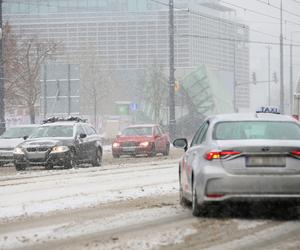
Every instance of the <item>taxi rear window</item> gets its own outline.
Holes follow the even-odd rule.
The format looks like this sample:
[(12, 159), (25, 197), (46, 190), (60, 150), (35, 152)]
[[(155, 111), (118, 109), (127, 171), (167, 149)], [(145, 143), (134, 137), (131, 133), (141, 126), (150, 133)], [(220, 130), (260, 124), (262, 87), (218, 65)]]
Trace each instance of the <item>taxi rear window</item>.
[(300, 128), (298, 124), (293, 122), (271, 121), (230, 121), (226, 122), (220, 122), (215, 125), (214, 129), (213, 136), (215, 140), (240, 140), (257, 139), (280, 140), (300, 140)]

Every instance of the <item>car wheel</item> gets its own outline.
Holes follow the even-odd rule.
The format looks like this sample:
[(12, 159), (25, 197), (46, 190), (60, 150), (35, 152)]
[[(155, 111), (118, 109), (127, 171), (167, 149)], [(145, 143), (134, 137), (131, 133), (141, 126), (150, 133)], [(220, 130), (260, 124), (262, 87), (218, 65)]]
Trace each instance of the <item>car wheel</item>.
[(75, 167), (76, 165), (75, 158), (75, 154), (73, 150), (71, 150), (69, 154), (69, 157), (66, 159), (64, 167), (67, 169), (70, 169)]
[(196, 185), (194, 180), (193, 183), (192, 198), (192, 213), (194, 216), (199, 217), (201, 213), (200, 207), (198, 203), (197, 196)]
[(116, 154), (113, 154), (113, 158), (120, 158), (120, 155)]
[(155, 157), (156, 156), (156, 152), (155, 145), (153, 145), (151, 151), (148, 155), (150, 157)]
[(15, 164), (15, 167), (16, 171), (22, 171), (26, 169), (26, 166), (22, 164)]
[(47, 164), (45, 167), (46, 170), (50, 170), (53, 169), (54, 165), (53, 167), (53, 164)]
[[(184, 197), (183, 192), (182, 186), (180, 181), (179, 182), (179, 201), (181, 206), (186, 207), (190, 206), (191, 204), (191, 202)], [(180, 176), (179, 175), (179, 180), (180, 180)]]
[(169, 154), (170, 148), (170, 144), (167, 144), (166, 147), (166, 149), (164, 153), (163, 154), (164, 156), (168, 156)]
[(102, 152), (100, 148), (97, 148), (95, 153), (95, 157), (92, 163), (93, 166), (101, 166), (102, 160)]

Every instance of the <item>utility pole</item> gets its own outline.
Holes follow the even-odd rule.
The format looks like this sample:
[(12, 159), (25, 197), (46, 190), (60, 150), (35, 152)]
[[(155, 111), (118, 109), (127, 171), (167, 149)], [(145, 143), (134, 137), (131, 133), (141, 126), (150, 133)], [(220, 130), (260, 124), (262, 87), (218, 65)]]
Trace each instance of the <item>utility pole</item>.
[(284, 110), (284, 76), (283, 55), (283, 32), (282, 11), (282, 0), (281, 0), (280, 11), (280, 111), (283, 115), (285, 113)]
[(173, 0), (169, 0), (169, 131), (171, 139), (174, 139), (176, 135), (176, 126), (175, 107), (175, 78), (174, 57), (174, 2)]
[(291, 39), (290, 48), (290, 114), (293, 114), (293, 44)]
[(268, 54), (268, 106), (272, 105), (271, 104), (271, 81), (270, 70), (271, 72), (270, 65), (270, 54), (271, 46), (267, 46)]
[(72, 65), (68, 64), (68, 116), (70, 116), (71, 112), (71, 66)]
[(44, 80), (43, 78), (44, 86), (43, 84), (44, 90), (44, 104), (43, 102), (44, 106), (44, 119), (48, 118), (47, 117), (47, 67), (45, 63), (44, 65), (43, 72), (43, 76)]
[(233, 82), (233, 106), (235, 114), (237, 111), (238, 113), (237, 103), (237, 99), (236, 101), (237, 97), (236, 93), (237, 89), (236, 91), (237, 86), (236, 65), (236, 41), (234, 41), (233, 44), (234, 45), (233, 48), (233, 79), (234, 77)]
[(293, 89), (294, 91), (293, 80), (293, 35), (296, 33), (300, 33), (300, 31), (292, 31), (290, 37), (291, 37), (290, 50), (290, 111), (292, 115), (294, 111), (293, 107), (294, 105), (294, 96)]
[(0, 27), (1, 31), (0, 44), (0, 136), (5, 130), (5, 126), (6, 128), (5, 121), (5, 104), (4, 99), (5, 95), (4, 90), (5, 92), (4, 83), (4, 71), (3, 48), (3, 30), (2, 9), (2, 5), (3, 1), (1, 0), (0, 1)]

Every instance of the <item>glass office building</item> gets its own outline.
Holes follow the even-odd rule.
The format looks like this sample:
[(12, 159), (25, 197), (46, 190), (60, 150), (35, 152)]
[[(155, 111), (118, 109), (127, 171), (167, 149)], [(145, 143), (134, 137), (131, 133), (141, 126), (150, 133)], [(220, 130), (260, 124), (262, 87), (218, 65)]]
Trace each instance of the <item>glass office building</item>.
[[(15, 0), (4, 2), (4, 18), (9, 21), (15, 31), (24, 38), (34, 36), (41, 40), (54, 41), (62, 45), (55, 59), (59, 62), (69, 62), (78, 56), (82, 59), (91, 52), (100, 57), (102, 66), (122, 72), (136, 72), (144, 69), (155, 62), (167, 68), (169, 63), (168, 11), (167, 0), (154, 1), (150, 0)], [(208, 1), (202, 0), (175, 0), (175, 65), (177, 69), (191, 69), (195, 68), (200, 65), (205, 65), (215, 70), (234, 73), (237, 83), (244, 83), (249, 81), (249, 50), (246, 43), (236, 42), (249, 39), (249, 31), (247, 26), (236, 22), (226, 17), (231, 10), (219, 4), (217, 0)], [(236, 91), (237, 95), (237, 106), (244, 108), (249, 108), (249, 86), (245, 84), (238, 84)], [(179, 70), (175, 73), (181, 74)]]

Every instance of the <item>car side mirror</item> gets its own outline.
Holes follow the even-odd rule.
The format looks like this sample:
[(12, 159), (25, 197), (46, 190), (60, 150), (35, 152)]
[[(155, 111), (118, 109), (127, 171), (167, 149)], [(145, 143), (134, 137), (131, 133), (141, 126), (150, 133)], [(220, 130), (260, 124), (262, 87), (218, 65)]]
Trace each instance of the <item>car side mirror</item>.
[(27, 135), (26, 135), (22, 138), (25, 140), (26, 140), (30, 137)]
[(184, 149), (186, 152), (188, 148), (188, 142), (186, 138), (178, 138), (179, 139), (175, 139), (173, 142), (174, 147)]
[(88, 136), (86, 134), (82, 133), (78, 136), (82, 139), (85, 138)]
[(154, 136), (155, 140), (156, 139), (160, 137), (160, 135), (156, 134)]

